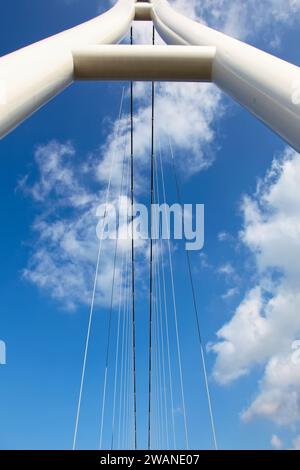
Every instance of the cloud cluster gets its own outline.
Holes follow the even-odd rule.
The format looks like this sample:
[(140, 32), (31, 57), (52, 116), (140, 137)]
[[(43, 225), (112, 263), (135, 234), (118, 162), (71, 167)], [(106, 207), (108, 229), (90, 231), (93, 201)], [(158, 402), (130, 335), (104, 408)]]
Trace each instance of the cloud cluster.
[[(93, 164), (86, 163), (82, 164), (72, 144), (53, 141), (36, 149), (35, 158), (38, 170), (37, 177), (32, 181), (29, 175), (21, 181), (19, 187), (39, 205), (39, 215), (32, 226), (35, 235), (30, 258), (27, 266), (23, 273), (24, 278), (44, 290), (68, 309), (72, 310), (79, 304), (86, 304), (90, 302), (99, 242), (96, 233), (96, 228), (99, 221), (96, 215), (98, 206), (106, 202), (106, 190), (99, 188), (99, 179), (97, 173), (98, 166), (102, 164), (101, 153), (93, 155)], [(113, 271), (115, 241), (109, 239), (103, 243), (103, 247), (97, 284), (97, 304), (108, 305), (110, 301)], [(129, 249), (129, 240), (119, 242), (119, 256), (116, 268), (115, 289), (116, 295), (119, 291), (120, 284), (125, 282), (122, 276), (121, 256)], [(111, 188), (109, 203), (117, 207), (120, 194), (120, 180), (118, 185), (116, 179)], [(90, 184), (91, 180), (98, 189), (92, 189)], [(122, 197), (129, 204), (125, 191)], [(137, 249), (141, 247), (142, 242), (138, 242)]]
[(229, 383), (249, 373), (257, 366), (264, 367), (264, 373), (260, 382), (258, 395), (243, 413), (242, 418), (247, 421), (255, 417), (262, 417), (270, 419), (280, 425), (290, 425), (300, 422), (300, 365), (293, 358), (293, 342), (300, 338), (300, 217), (300, 156), (288, 148), (281, 157), (275, 160), (265, 179), (258, 184), (257, 191), (253, 197), (245, 197), (243, 204), (244, 227), (241, 233), (241, 241), (247, 246), (255, 260), (257, 268), (257, 282), (249, 290), (235, 312), (231, 320), (217, 332), (218, 341), (210, 347), (217, 356), (214, 371), (214, 378), (220, 383)]
[(271, 443), (272, 447), (276, 450), (279, 450), (283, 448), (283, 444), (281, 439), (275, 434), (274, 434), (271, 439)]
[(300, 450), (300, 435), (299, 435), (295, 437), (293, 441), (293, 446), (292, 450)]
[[(271, 443), (272, 447), (276, 450), (282, 450), (286, 448), (281, 438), (275, 434), (274, 434), (271, 439)], [(295, 436), (292, 441), (292, 447), (288, 450), (300, 450), (300, 435)]]
[(279, 28), (286, 25), (290, 26), (296, 24), (299, 18), (300, 6), (300, 0), (204, 0), (200, 1), (196, 0), (170, 0), (170, 2), (178, 11), (195, 19), (199, 19), (209, 26), (217, 29), (242, 40), (255, 38), (256, 34), (262, 31), (266, 41), (275, 47), (280, 43), (280, 33)]
[[(249, 290), (230, 321), (218, 333), (219, 341), (211, 346), (217, 357), (213, 376), (221, 383), (227, 383), (249, 373), (257, 364), (266, 366), (259, 394), (242, 415), (246, 421), (256, 416), (265, 416), (281, 424), (286, 424), (300, 420), (299, 369), (291, 361), (291, 344), (300, 332), (299, 264), (296, 260), (300, 250), (300, 197), (299, 184), (300, 164), (297, 155), (288, 150), (281, 160), (276, 162), (266, 179), (260, 184), (256, 196), (245, 199), (243, 208), (245, 224), (241, 238), (255, 256), (258, 269), (258, 283)], [(21, 186), (41, 207), (40, 215), (33, 225), (36, 241), (24, 277), (45, 290), (70, 308), (89, 301), (98, 242), (95, 229), (97, 222), (95, 215), (97, 205), (104, 200), (104, 186), (108, 179), (111, 159), (116, 156), (112, 178), (112, 201), (115, 197), (122, 173), (122, 160), (129, 131), (127, 116), (112, 125), (112, 130), (100, 150), (84, 165), (71, 144), (54, 142), (37, 148), (35, 158), (38, 169), (38, 178), (32, 183), (24, 179)], [(170, 137), (176, 150), (181, 155), (186, 177), (212, 165), (215, 154), (216, 123), (224, 114), (220, 92), (210, 85), (162, 83), (156, 86), (156, 130), (157, 143), (166, 154)], [(223, 0), (173, 0), (172, 4), (184, 13), (201, 19), (210, 25), (241, 38), (246, 38), (262, 30), (272, 33), (274, 24), (289, 24), (295, 20), (300, 4), (298, 0), (233, 1)], [(143, 174), (146, 169), (149, 155), (151, 110), (149, 84), (137, 84), (135, 88), (136, 105), (135, 122), (135, 146), (138, 190), (143, 191)], [(102, 267), (99, 279), (98, 302), (107, 304), (112, 276), (112, 250), (110, 246), (103, 254)], [(146, 24), (135, 25), (135, 41), (151, 43), (151, 31)], [(92, 179), (96, 183), (97, 191), (86, 183)], [(228, 298), (236, 293), (229, 289)], [(287, 393), (289, 398), (288, 409), (286, 402)]]

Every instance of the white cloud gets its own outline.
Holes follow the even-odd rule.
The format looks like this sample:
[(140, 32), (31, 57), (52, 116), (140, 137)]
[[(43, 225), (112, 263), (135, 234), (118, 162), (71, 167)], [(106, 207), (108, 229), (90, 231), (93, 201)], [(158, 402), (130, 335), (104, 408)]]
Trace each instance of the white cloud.
[[(250, 364), (260, 361), (262, 354), (265, 359), (265, 346), (262, 341), (266, 329), (265, 322), (260, 313), (262, 299), (261, 291), (258, 287), (249, 292), (247, 296), (237, 309), (232, 320), (218, 331), (217, 335), (220, 341), (210, 347), (217, 355), (214, 371), (214, 377), (220, 383), (227, 383), (240, 377), (248, 373)], [(255, 349), (252, 345), (255, 344)]]
[[(285, 448), (284, 445), (284, 444), (281, 438), (275, 434), (274, 434), (271, 439), (271, 443), (272, 447), (276, 450), (281, 450)], [(300, 435), (296, 435), (292, 440), (292, 447), (288, 450), (300, 450)]]
[(264, 376), (260, 384), (258, 395), (248, 408), (242, 414), (242, 420), (247, 421), (257, 417), (269, 419), (279, 425), (288, 426), (297, 424), (300, 420), (300, 401), (299, 397), (300, 383), (300, 367), (293, 364), (291, 360), (291, 354), (277, 353), (269, 359), (265, 369)]
[(180, 12), (195, 19), (199, 19), (206, 23), (210, 27), (215, 28), (240, 39), (251, 39), (259, 32), (263, 32), (265, 41), (273, 41), (273, 45), (277, 46), (280, 41), (280, 35), (281, 31), (277, 32), (280, 26), (296, 24), (299, 20), (300, 0), (204, 0), (200, 1), (196, 0), (171, 0), (170, 3)]
[[(169, 138), (171, 138), (175, 149), (185, 153), (184, 161), (178, 161), (178, 166), (184, 169), (183, 174), (188, 177), (207, 168), (213, 163), (217, 149), (215, 129), (218, 121), (223, 117), (224, 109), (221, 92), (211, 84), (195, 83), (181, 83), (161, 82), (155, 84), (155, 124), (156, 146), (161, 146), (164, 155), (169, 154)], [(144, 165), (149, 161), (146, 155), (149, 150), (150, 141), (151, 103), (151, 83), (136, 82), (134, 86), (135, 108), (135, 157), (140, 167), (141, 174)], [(134, 44), (152, 44), (152, 24), (147, 22), (135, 22), (133, 32)], [(110, 155), (107, 151), (107, 158), (102, 162), (101, 171), (104, 164), (108, 168)], [(156, 33), (156, 44), (163, 44), (160, 38)]]
[[(96, 216), (96, 211), (99, 204), (105, 201), (105, 190), (91, 191), (91, 182), (97, 185), (97, 174), (94, 170), (101, 159), (101, 154), (94, 155), (95, 165), (88, 165), (83, 169), (71, 144), (62, 144), (54, 141), (46, 145), (38, 147), (35, 153), (35, 157), (38, 169), (38, 176), (34, 183), (30, 184), (30, 176), (22, 181), (21, 188), (37, 202), (40, 209), (39, 215), (33, 225), (35, 237), (30, 258), (27, 266), (23, 273), (24, 278), (44, 290), (68, 309), (73, 309), (79, 304), (86, 304), (90, 302), (99, 241), (96, 235), (96, 227), (99, 220)], [(103, 245), (103, 251), (98, 279), (96, 303), (108, 306), (110, 300), (113, 270), (113, 265), (115, 241), (106, 240)], [(119, 293), (119, 286), (122, 281), (120, 258), (116, 270), (116, 285), (115, 293)], [(116, 179), (110, 197), (110, 204), (118, 205)], [(126, 251), (129, 247), (129, 241), (123, 241), (118, 244), (120, 252)], [(136, 244), (137, 251), (143, 246), (143, 240)]]
[(299, 435), (295, 438), (294, 438), (293, 442), (293, 446), (292, 450), (300, 450), (300, 435)]
[(283, 444), (281, 439), (276, 435), (274, 434), (271, 439), (271, 444), (274, 449), (279, 450), (283, 448)]
[(218, 239), (220, 242), (224, 242), (228, 240), (230, 240), (231, 237), (230, 236), (227, 232), (223, 231), (218, 234)]
[(225, 300), (227, 300), (231, 299), (238, 294), (238, 290), (239, 291), (237, 287), (232, 287), (234, 288), (229, 288), (226, 292), (226, 293), (222, 295), (222, 298)]
[(235, 271), (233, 267), (230, 263), (227, 263), (222, 265), (218, 268), (217, 272), (226, 276), (230, 276), (232, 277), (234, 275)]
[(73, 157), (75, 156), (75, 150), (70, 143), (60, 144), (54, 141), (45, 146), (39, 146), (35, 152), (35, 161), (39, 171), (39, 177), (37, 181), (29, 187), (26, 185), (28, 176), (21, 181), (19, 186), (26, 192), (32, 196), (35, 201), (43, 202), (55, 196), (60, 198), (60, 204), (64, 205), (69, 204), (76, 206), (81, 206), (89, 203), (93, 197), (80, 184), (74, 173)]
[(251, 252), (256, 260), (258, 282), (248, 291), (229, 322), (217, 332), (218, 341), (210, 347), (217, 355), (214, 371), (214, 377), (218, 382), (226, 384), (248, 373), (257, 365), (264, 367), (264, 373), (259, 385), (258, 394), (242, 415), (245, 421), (258, 417), (267, 418), (281, 425), (292, 425), (300, 422), (300, 367), (292, 361), (292, 342), (300, 337), (300, 178), (300, 156), (288, 148), (281, 157), (275, 160), (270, 171), (264, 180), (259, 183), (256, 194), (252, 197), (245, 198), (243, 205), (244, 227), (241, 233), (241, 239)]
[(209, 261), (207, 254), (203, 252), (202, 251), (199, 255), (199, 257), (201, 269), (212, 269), (212, 266)]

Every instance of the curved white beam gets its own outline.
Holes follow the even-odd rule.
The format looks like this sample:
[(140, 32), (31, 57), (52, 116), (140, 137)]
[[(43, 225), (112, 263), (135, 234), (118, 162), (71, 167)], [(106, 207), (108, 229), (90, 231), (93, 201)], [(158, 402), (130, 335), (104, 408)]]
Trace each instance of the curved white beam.
[(119, 45), (98, 45), (96, 46), (87, 46), (73, 51), (74, 65), (74, 78), (80, 80), (118, 80), (141, 81), (194, 81), (210, 82), (212, 77), (212, 66), (216, 51), (216, 47), (194, 46), (175, 46)]
[(300, 105), (293, 102), (294, 85), (300, 82), (300, 68), (244, 43), (187, 18), (174, 10), (166, 0), (151, 0), (152, 6), (152, 18), (159, 33), (168, 44), (178, 44), (210, 46), (215, 46), (217, 50), (213, 65), (213, 82), (234, 98), (270, 127), (298, 151), (300, 151)]
[(72, 49), (94, 44), (111, 44), (117, 42), (126, 34), (135, 15), (135, 0), (119, 0), (114, 7), (102, 15), (81, 25), (46, 39), (0, 58), (0, 137), (4, 136), (44, 104), (73, 82), (73, 62)]
[(151, 11), (152, 7), (150, 3), (143, 2), (139, 2), (136, 4), (135, 13), (135, 20), (138, 21), (151, 21)]

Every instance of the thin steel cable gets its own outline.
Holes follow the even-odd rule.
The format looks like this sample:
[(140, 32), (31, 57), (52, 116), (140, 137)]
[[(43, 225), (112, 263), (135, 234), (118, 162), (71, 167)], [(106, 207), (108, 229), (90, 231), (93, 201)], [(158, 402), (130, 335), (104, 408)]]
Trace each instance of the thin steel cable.
[(131, 336), (131, 321), (130, 323), (131, 317), (131, 299), (129, 298), (127, 313), (127, 336), (126, 341), (127, 339), (126, 348), (126, 378), (124, 390), (124, 410), (123, 429), (123, 433), (124, 449), (126, 449), (126, 439), (128, 439), (128, 416), (127, 412), (128, 410), (127, 406), (129, 394), (130, 378), (130, 352), (132, 347)]
[[(165, 325), (166, 335), (167, 351), (168, 365), (169, 377), (170, 395), (171, 409), (171, 413), (172, 429), (174, 449), (176, 449), (176, 432), (174, 414), (174, 409), (173, 386), (173, 378), (171, 360), (170, 346), (169, 329), (168, 309), (167, 304), (166, 286), (166, 282), (164, 266), (164, 253), (162, 240), (161, 237), (159, 241), (160, 243), (161, 258), (160, 256), (161, 264), (162, 276), (163, 292), (164, 306), (165, 316)], [(161, 177), (162, 175), (162, 163), (161, 146), (159, 141), (159, 157), (160, 161)], [(166, 204), (166, 200), (163, 200), (164, 204)]]
[(131, 303), (130, 301), (128, 311), (128, 328), (127, 349), (126, 353), (127, 357), (127, 372), (126, 389), (125, 387), (126, 392), (125, 396), (126, 400), (124, 404), (123, 436), (124, 440), (124, 449), (129, 449), (130, 441), (130, 409), (131, 387), (131, 376), (132, 378), (131, 371), (132, 373), (131, 366), (132, 338), (131, 335), (132, 331), (131, 324), (130, 319), (131, 321)]
[[(161, 400), (161, 393), (159, 377), (160, 365), (159, 354), (157, 321), (158, 315), (156, 294), (153, 300), (153, 363), (153, 397), (154, 395), (154, 389), (156, 394), (155, 401), (155, 405), (152, 412), (153, 416), (156, 407), (157, 420), (156, 427), (153, 419), (152, 420), (152, 441), (155, 433), (157, 436), (157, 444), (156, 448), (159, 449), (162, 447), (162, 439), (163, 433), (161, 423), (162, 425)], [(155, 265), (154, 270), (155, 272)]]
[[(174, 409), (173, 386), (172, 366), (171, 364), (170, 343), (169, 334), (168, 327), (169, 329), (168, 314), (167, 302), (166, 289), (166, 284), (164, 268), (163, 252), (162, 250), (161, 259), (162, 280), (163, 290), (163, 297), (165, 317), (165, 325), (166, 337), (167, 353), (168, 371), (169, 381), (170, 393), (171, 415), (172, 433), (173, 439), (174, 449), (176, 449), (176, 433), (175, 428)], [(159, 249), (163, 250), (162, 246), (162, 242), (160, 239), (160, 244), (161, 248)]]
[(159, 266), (155, 262), (156, 268), (156, 295), (155, 300), (156, 318), (157, 340), (158, 367), (157, 376), (158, 383), (159, 389), (159, 397), (158, 401), (160, 412), (160, 421), (159, 419), (161, 437), (160, 444), (161, 449), (165, 448), (164, 441), (164, 409), (163, 396), (162, 363), (162, 358), (161, 341), (159, 323), (159, 318), (160, 314), (159, 309), (158, 278), (158, 271), (157, 267)]
[[(130, 156), (131, 164), (131, 223), (132, 227), (131, 238), (131, 254), (132, 290), (132, 337), (133, 359), (133, 376), (134, 410), (134, 449), (138, 448), (137, 447), (137, 412), (136, 389), (136, 338), (135, 311), (135, 257), (134, 234), (134, 216), (133, 212), (134, 200), (134, 108), (133, 87), (133, 83), (132, 81), (130, 87), (131, 115), (131, 127), (130, 131), (131, 137), (131, 158)], [(130, 40), (132, 46), (133, 44), (133, 28), (131, 26)]]
[(159, 300), (159, 319), (160, 339), (161, 347), (162, 369), (161, 373), (162, 377), (162, 389), (164, 409), (164, 416), (165, 438), (166, 448), (169, 449), (169, 436), (168, 423), (167, 400), (166, 374), (165, 359), (164, 336), (162, 317), (162, 310), (161, 289), (160, 285), (161, 283), (160, 268), (158, 264), (158, 273), (159, 278), (158, 283), (159, 289), (158, 287), (159, 293), (158, 292)]
[[(208, 377), (206, 361), (205, 357), (202, 337), (200, 323), (198, 307), (197, 303), (193, 276), (191, 267), (191, 263), (189, 251), (185, 250), (187, 262), (189, 277), (191, 288), (196, 322), (201, 354), (201, 358), (203, 369), (209, 411), (213, 442), (215, 450), (218, 450), (215, 423), (212, 405), (210, 390), (208, 381)], [(178, 201), (182, 206), (181, 197), (181, 193), (178, 178), (175, 162), (173, 150), (170, 138), (169, 139), (169, 143), (170, 151), (172, 161), (172, 165), (177, 195)]]
[[(163, 444), (162, 411), (161, 391), (160, 372), (161, 368), (160, 366), (159, 335), (158, 324), (157, 279), (157, 265), (154, 261), (153, 268), (154, 279), (153, 290), (153, 366), (152, 371), (153, 379), (152, 377), (153, 387), (152, 426), (152, 448), (154, 443), (154, 437), (156, 437), (157, 444), (155, 448), (159, 449), (163, 448)], [(154, 417), (157, 417), (155, 422)], [(156, 249), (156, 242), (155, 245)]]
[[(162, 318), (163, 314), (162, 301), (161, 277), (160, 268), (161, 263), (160, 262), (162, 253), (161, 252), (161, 245), (158, 241), (157, 246), (157, 277), (158, 293), (157, 291), (159, 302), (159, 328), (161, 343), (161, 354), (162, 362), (161, 360), (162, 369), (161, 373), (162, 373), (163, 392), (164, 400), (164, 416), (167, 448), (169, 448), (169, 443), (168, 420), (167, 405), (166, 374), (165, 359), (164, 336), (164, 332)], [(155, 157), (155, 171), (156, 193), (156, 202), (159, 206), (160, 202), (160, 197), (158, 179), (157, 163), (157, 159)], [(159, 241), (161, 241), (160, 233), (159, 235)]]
[[(126, 401), (128, 378), (128, 353), (129, 335), (129, 331), (130, 323), (129, 325), (130, 309), (130, 295), (128, 295), (128, 302), (126, 310), (126, 322), (125, 337), (124, 360), (124, 382), (122, 402), (122, 448), (125, 449), (126, 433), (126, 420), (125, 422), (126, 414)], [(128, 283), (128, 288), (130, 285), (130, 280)]]
[[(157, 267), (155, 261), (153, 264), (153, 311), (152, 346), (153, 363), (152, 368), (152, 427), (151, 431), (152, 437), (152, 448), (160, 449), (162, 445), (162, 439), (163, 433), (161, 425), (162, 424), (161, 411), (159, 376), (160, 367), (159, 364), (158, 330), (157, 326), (158, 322), (157, 292)], [(156, 242), (153, 247), (156, 248)]]
[[(132, 320), (130, 323), (129, 333), (128, 356), (128, 376), (129, 378), (128, 383), (127, 406), (127, 414), (128, 420), (127, 418), (128, 423), (127, 428), (127, 448), (134, 450), (135, 445), (131, 446), (134, 439), (134, 426), (132, 429), (132, 424), (134, 425), (134, 401), (133, 374), (133, 363), (132, 340)], [(133, 435), (133, 440), (131, 439)]]
[[(161, 417), (160, 398), (159, 375), (159, 359), (157, 327), (157, 301), (156, 292), (157, 280), (156, 271), (155, 254), (155, 250), (156, 244), (153, 242), (153, 286), (152, 303), (153, 307), (152, 312), (152, 376), (152, 419), (151, 428), (152, 448), (153, 446), (153, 439), (156, 434), (158, 443), (157, 447), (159, 450), (161, 443), (162, 436), (161, 429)], [(154, 421), (155, 411), (157, 415), (157, 422)]]
[[(181, 396), (183, 409), (183, 413), (185, 434), (186, 448), (189, 449), (189, 444), (187, 422), (186, 409), (184, 388), (183, 381), (183, 372), (182, 365), (181, 350), (179, 338), (178, 318), (177, 311), (177, 306), (175, 290), (174, 278), (172, 257), (171, 253), (170, 240), (167, 240), (169, 260), (170, 272), (171, 284), (173, 305), (174, 317), (175, 328), (176, 336), (176, 343), (178, 359), (180, 380)], [(162, 167), (162, 185), (164, 202), (166, 202), (165, 177), (164, 177), (163, 164)], [(165, 222), (167, 225), (168, 233), (170, 229), (165, 205)]]
[[(163, 392), (162, 377), (163, 362), (162, 359), (162, 351), (161, 347), (162, 341), (160, 328), (159, 319), (162, 313), (161, 308), (160, 285), (159, 276), (159, 249), (158, 242), (156, 239), (155, 246), (155, 261), (154, 265), (155, 271), (155, 304), (157, 336), (158, 365), (158, 373), (159, 395), (160, 415), (161, 437), (160, 443), (162, 448), (165, 447), (163, 442), (164, 434)], [(154, 169), (155, 181), (154, 185), (155, 203), (159, 204), (158, 186), (157, 179), (156, 162), (156, 158), (154, 158)], [(155, 228), (155, 232), (160, 239), (159, 226), (157, 219), (154, 220)]]
[[(152, 391), (153, 403), (154, 405), (152, 411), (152, 431), (155, 430), (152, 437), (152, 444), (157, 450), (159, 447), (160, 438), (159, 431), (159, 419), (158, 396), (158, 391), (157, 380), (153, 380), (152, 385)], [(155, 321), (153, 321), (152, 338), (152, 342), (153, 346), (152, 350), (153, 354), (152, 368), (153, 376), (154, 378), (156, 376), (157, 368), (157, 357), (156, 338), (156, 334)]]
[[(118, 367), (119, 352), (120, 340), (120, 334), (121, 312), (121, 306), (123, 290), (123, 284), (124, 280), (122, 275), (122, 279), (120, 285), (119, 291), (118, 314), (117, 337), (116, 351), (115, 368), (114, 388), (113, 397), (113, 401), (112, 424), (111, 448), (113, 451), (114, 441), (115, 420), (116, 412), (116, 397), (117, 389)], [(121, 268), (122, 274), (125, 267), (125, 252), (123, 252), (122, 255)]]
[[(126, 277), (125, 292), (123, 310), (123, 315), (122, 313), (123, 320), (122, 337), (121, 360), (121, 376), (119, 392), (119, 413), (118, 434), (118, 438), (119, 448), (121, 448), (122, 434), (121, 436), (122, 414), (123, 411), (122, 406), (123, 400), (124, 378), (125, 356), (125, 346), (126, 332), (125, 327), (127, 324), (127, 318), (128, 306), (130, 299), (129, 293), (130, 285), (130, 273), (129, 269), (130, 263), (130, 252), (127, 248), (126, 255)], [(128, 170), (127, 193), (127, 199), (129, 196), (129, 187), (130, 183), (129, 179), (130, 177), (130, 173)], [(128, 203), (127, 206), (127, 215), (126, 219), (128, 222)]]
[(129, 294), (128, 296), (129, 290), (129, 250), (127, 250), (126, 257), (126, 280), (124, 297), (123, 312), (122, 316), (123, 320), (122, 331), (122, 335), (121, 358), (121, 375), (119, 391), (119, 397), (118, 430), (118, 439), (119, 449), (121, 446), (121, 439), (122, 405), (123, 387), (124, 377), (124, 361), (125, 339), (125, 329), (127, 316), (126, 314), (128, 302)]
[[(121, 306), (124, 299), (124, 294), (127, 280), (126, 276), (128, 273), (128, 261), (127, 252), (125, 249), (122, 254), (122, 261), (121, 265), (122, 275), (122, 280), (120, 286), (119, 294), (118, 323), (117, 344), (116, 357), (115, 370), (114, 393), (113, 403), (112, 424), (111, 449), (113, 449), (114, 445), (115, 424), (116, 410), (116, 403), (117, 385), (119, 357), (120, 335), (121, 311)], [(125, 187), (128, 188), (129, 168), (127, 164), (126, 175), (126, 179), (125, 177), (126, 182)]]
[[(83, 389), (85, 377), (86, 369), (86, 365), (89, 346), (90, 340), (91, 329), (94, 311), (96, 292), (98, 277), (100, 262), (102, 251), (102, 244), (105, 225), (106, 212), (110, 191), (112, 176), (116, 153), (114, 153), (111, 163), (109, 179), (106, 193), (105, 212), (104, 216), (103, 221), (102, 231), (99, 243), (97, 258), (93, 288), (90, 310), (89, 317), (87, 333), (85, 345), (80, 387), (76, 416), (72, 450), (76, 449), (78, 429), (79, 420), (81, 408)], [(117, 130), (115, 137), (119, 136), (121, 118), (123, 109), (124, 95), (125, 87), (123, 87), (122, 92), (120, 105), (119, 110)]]
[[(150, 228), (150, 282), (149, 289), (150, 293), (149, 306), (149, 391), (148, 414), (148, 449), (151, 450), (151, 417), (152, 383), (152, 326), (153, 304), (153, 238), (152, 234), (153, 226), (153, 214), (154, 192), (154, 129), (155, 85), (152, 81), (152, 102), (151, 106), (152, 110), (151, 142), (151, 169), (150, 196), (150, 209), (151, 213)], [(152, 44), (155, 45), (155, 29), (153, 26)]]
[[(122, 448), (122, 442), (123, 438), (122, 434), (124, 409), (123, 410), (124, 395), (126, 372), (126, 358), (125, 354), (126, 352), (127, 330), (128, 310), (130, 303), (130, 250), (127, 246), (127, 264), (126, 287), (126, 294), (124, 306), (123, 311), (123, 335), (122, 358), (122, 366), (121, 381), (119, 403), (119, 448)], [(130, 196), (130, 169), (128, 170), (127, 193), (127, 200)], [(126, 219), (128, 222), (129, 212), (129, 207), (127, 203), (127, 215)], [(130, 166), (130, 160), (129, 163)]]
[(127, 434), (127, 444), (126, 448), (134, 451), (134, 415), (133, 410), (134, 412), (133, 385), (133, 365), (132, 342), (132, 322), (129, 329), (129, 334), (128, 353), (129, 357), (128, 370), (129, 381), (128, 382), (127, 405), (127, 413), (128, 425), (126, 436)]
[[(115, 286), (116, 268), (117, 258), (119, 243), (119, 228), (117, 228), (116, 233), (116, 237), (114, 250), (113, 269), (113, 275), (112, 282), (110, 303), (109, 314), (109, 321), (107, 342), (106, 351), (105, 367), (104, 384), (102, 405), (101, 416), (101, 425), (99, 445), (99, 449), (102, 449), (103, 441), (103, 433), (104, 419), (106, 398), (107, 386), (107, 378), (109, 362), (109, 356), (111, 340), (112, 317), (114, 302)], [(122, 195), (123, 182), (124, 178), (125, 165), (126, 149), (126, 143), (125, 146), (125, 150), (123, 155), (122, 168), (121, 180), (119, 194), (119, 202)]]
[(130, 340), (131, 327), (130, 323), (131, 315), (131, 297), (130, 293), (131, 287), (130, 268), (129, 270), (129, 278), (128, 283), (129, 291), (127, 308), (126, 313), (126, 331), (125, 354), (125, 375), (124, 384), (123, 407), (123, 421), (122, 419), (123, 427), (123, 448), (125, 449), (127, 448), (126, 443), (126, 439), (128, 439), (128, 416), (127, 412), (128, 410), (127, 406), (129, 394), (130, 376), (130, 352), (132, 344)]

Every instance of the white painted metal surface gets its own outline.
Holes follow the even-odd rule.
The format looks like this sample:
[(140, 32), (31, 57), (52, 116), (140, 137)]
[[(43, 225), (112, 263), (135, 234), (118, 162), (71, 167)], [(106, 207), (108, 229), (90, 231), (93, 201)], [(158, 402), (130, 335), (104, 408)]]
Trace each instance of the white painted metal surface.
[[(224, 91), (233, 97), (281, 136), (296, 150), (300, 151), (300, 104), (293, 99), (300, 77), (300, 68), (246, 44), (189, 19), (178, 13), (170, 6), (167, 0), (151, 0), (147, 3), (136, 2), (136, 0), (118, 0), (115, 6), (104, 14), (79, 26), (0, 58), (0, 137), (5, 135), (41, 106), (71, 83), (75, 77), (79, 79), (178, 80), (211, 80)], [(166, 46), (162, 49), (153, 49), (143, 46), (129, 50), (126, 45), (124, 49), (88, 47), (97, 44), (111, 44), (117, 42), (125, 35), (134, 19), (150, 20), (150, 13), (156, 28), (168, 45), (195, 46), (194, 53), (190, 47), (174, 49)], [(196, 63), (199, 52), (199, 70)], [(206, 46), (201, 51), (196, 46)], [(179, 61), (176, 65), (175, 55)]]
[(0, 58), (0, 85), (1, 89), (0, 112), (0, 138), (5, 135), (45, 103), (73, 82), (73, 58), (71, 49), (91, 44), (111, 44), (117, 42), (126, 34), (135, 15), (135, 0), (119, 0), (114, 7), (102, 15), (81, 25)]
[(107, 46), (90, 46), (78, 49), (73, 51), (74, 63), (74, 78), (81, 80), (98, 80), (167, 81), (211, 81), (212, 77), (212, 66), (216, 51), (216, 47), (190, 46), (141, 46), (137, 45), (133, 46), (122, 45), (118, 46)]
[(136, 2), (135, 13), (135, 20), (138, 21), (151, 21), (151, 17), (152, 5), (149, 3), (142, 2), (138, 2), (137, 4)]
[(181, 44), (215, 46), (217, 51), (213, 66), (213, 82), (253, 113), (287, 141), (291, 146), (300, 152), (300, 106), (293, 102), (292, 96), (295, 91), (295, 85), (300, 79), (300, 68), (246, 44), (189, 19), (175, 11), (166, 0), (151, 0), (152, 6), (152, 18), (159, 33), (168, 44)]

